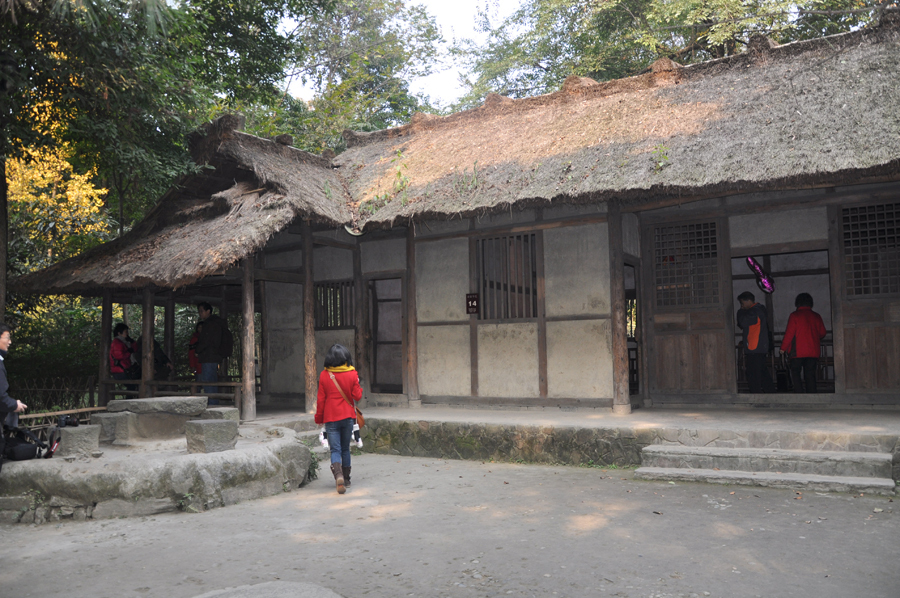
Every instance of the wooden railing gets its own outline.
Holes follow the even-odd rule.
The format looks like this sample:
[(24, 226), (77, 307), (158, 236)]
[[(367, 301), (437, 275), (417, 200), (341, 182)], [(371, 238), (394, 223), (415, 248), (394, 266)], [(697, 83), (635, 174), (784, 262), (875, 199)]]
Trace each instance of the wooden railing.
[[(210, 399), (218, 400), (220, 404), (231, 404), (239, 409), (241, 408), (242, 388), (242, 382), (238, 381), (198, 382), (194, 380), (154, 380), (147, 383), (151, 391), (150, 396), (206, 396)], [(140, 388), (142, 380), (125, 380), (103, 379), (100, 384), (105, 386), (109, 397), (139, 398), (140, 390), (127, 390), (116, 386), (130, 385)], [(214, 386), (219, 388), (221, 392), (211, 393), (203, 393), (203, 386)]]
[[(835, 390), (833, 342), (830, 331), (825, 338), (821, 341), (819, 362), (817, 368), (817, 392), (831, 393)], [(790, 358), (785, 354), (776, 355), (770, 351), (767, 355), (767, 366), (772, 379), (776, 384), (779, 392), (790, 392), (794, 391), (790, 373)], [(737, 384), (739, 393), (749, 392), (744, 363), (744, 353), (741, 343), (741, 334), (736, 334), (736, 344)], [(775, 334), (775, 347), (779, 347), (784, 334)]]
[(30, 430), (43, 440), (47, 441), (47, 434), (49, 429), (58, 424), (59, 417), (73, 415), (78, 418), (79, 425), (89, 425), (91, 422), (91, 415), (95, 413), (106, 411), (106, 407), (88, 407), (68, 410), (29, 414), (21, 414), (18, 416), (19, 422), (19, 427)]

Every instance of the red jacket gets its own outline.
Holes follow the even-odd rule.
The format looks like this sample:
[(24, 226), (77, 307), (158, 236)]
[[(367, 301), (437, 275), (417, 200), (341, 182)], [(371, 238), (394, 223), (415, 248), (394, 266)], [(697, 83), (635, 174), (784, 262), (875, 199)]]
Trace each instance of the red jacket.
[[(197, 356), (195, 348), (189, 348), (188, 355), (189, 367), (191, 371), (197, 374), (201, 373), (202, 365)], [(195, 345), (198, 341), (198, 334), (195, 332), (189, 341), (189, 347)]]
[[(320, 376), (317, 399), (317, 409), (314, 422), (321, 424), (356, 417), (355, 409), (348, 404), (342, 397), (330, 376), (331, 372), (325, 369)], [(358, 373), (354, 370), (342, 372), (335, 372), (334, 377), (350, 401), (357, 402), (362, 398), (362, 390), (359, 383)]]
[(126, 368), (130, 367), (131, 363), (131, 355), (134, 351), (133, 346), (129, 346), (119, 338), (115, 337), (111, 342), (109, 354), (110, 370), (111, 373), (124, 373)]
[(793, 342), (796, 350), (795, 357), (802, 358), (820, 357), (820, 341), (826, 334), (826, 329), (821, 316), (809, 307), (801, 306), (794, 312), (790, 314), (784, 337), (781, 346), (781, 352), (789, 352)]

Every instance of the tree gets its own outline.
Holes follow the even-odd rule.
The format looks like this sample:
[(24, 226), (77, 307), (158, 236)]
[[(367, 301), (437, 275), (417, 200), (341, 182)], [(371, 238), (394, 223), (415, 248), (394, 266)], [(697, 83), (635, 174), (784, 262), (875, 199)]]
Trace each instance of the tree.
[(556, 91), (567, 76), (576, 75), (605, 80), (636, 74), (658, 58), (665, 56), (682, 63), (696, 62), (741, 52), (753, 34), (760, 33), (782, 43), (848, 31), (872, 22), (886, 5), (856, 0), (805, 0), (797, 3), (779, 0), (603, 0), (594, 3), (582, 0), (527, 0), (520, 9), (493, 29), (485, 10), (480, 13), (481, 29), (489, 34), (487, 42), (481, 47), (467, 39), (457, 45), (453, 52), (468, 65), (471, 75), (463, 81), (469, 90), (455, 108), (477, 106), (490, 91), (517, 98)]
[(408, 80), (429, 73), (438, 59), (442, 39), (433, 18), (420, 6), (408, 6), (401, 0), (339, 0), (330, 15), (313, 15), (297, 23), (293, 31), (303, 51), (292, 55), (286, 76), (299, 80), (317, 91), (309, 106), (285, 93), (266, 102), (241, 107), (249, 114), (247, 129), (261, 134), (293, 131), (296, 146), (317, 153), (327, 149), (343, 149), (342, 131), (347, 128), (368, 131), (382, 129), (408, 121), (414, 112), (427, 106), (427, 99), (410, 94)]

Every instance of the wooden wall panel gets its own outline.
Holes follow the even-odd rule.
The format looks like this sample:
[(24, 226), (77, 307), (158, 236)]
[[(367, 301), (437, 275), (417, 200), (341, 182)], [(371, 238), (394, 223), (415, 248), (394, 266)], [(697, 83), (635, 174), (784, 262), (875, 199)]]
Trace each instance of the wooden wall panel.
[(653, 378), (656, 383), (654, 390), (675, 392), (692, 391), (726, 391), (730, 384), (729, 371), (721, 365), (721, 357), (730, 349), (726, 335), (719, 333), (680, 334), (658, 335), (655, 339), (656, 343)]
[(878, 328), (879, 336), (875, 353), (875, 365), (877, 380), (877, 386), (879, 390), (895, 390), (900, 389), (900, 327), (884, 327)]

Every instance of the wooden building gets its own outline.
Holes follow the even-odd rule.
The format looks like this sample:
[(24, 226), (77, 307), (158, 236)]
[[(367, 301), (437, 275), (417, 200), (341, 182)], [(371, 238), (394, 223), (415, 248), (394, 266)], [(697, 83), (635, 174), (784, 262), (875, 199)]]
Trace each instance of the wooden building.
[[(345, 133), (348, 149), (336, 157), (316, 157), (290, 147), (289, 135), (267, 141), (241, 132), (240, 117), (224, 116), (197, 133), (191, 142), (196, 160), (212, 167), (174, 187), (136, 229), (109, 244), (13, 282), (16, 290), (103, 296), (106, 302), (194, 302), (202, 299), (227, 310), (262, 313), (262, 393), (254, 398), (246, 382), (244, 418), (252, 418), (256, 401), (310, 406), (325, 349), (335, 341), (352, 347), (370, 401), (386, 405), (447, 404), (477, 406), (610, 408), (627, 414), (633, 406), (900, 406), (900, 192), (900, 17), (888, 11), (878, 26), (842, 35), (779, 46), (755, 37), (744, 54), (685, 67), (663, 59), (639, 76), (603, 83), (572, 76), (557, 93), (519, 100), (490, 95), (482, 107), (444, 117), (417, 114), (406, 126), (372, 133)], [(743, 384), (735, 296), (757, 285), (743, 259), (755, 257), (777, 281), (773, 295), (755, 294), (768, 308), (777, 343), (798, 292), (811, 292), (829, 331), (821, 351), (819, 395), (792, 394), (779, 358), (770, 361), (782, 393), (751, 396)], [(252, 318), (245, 318), (244, 346), (252, 340)]]

